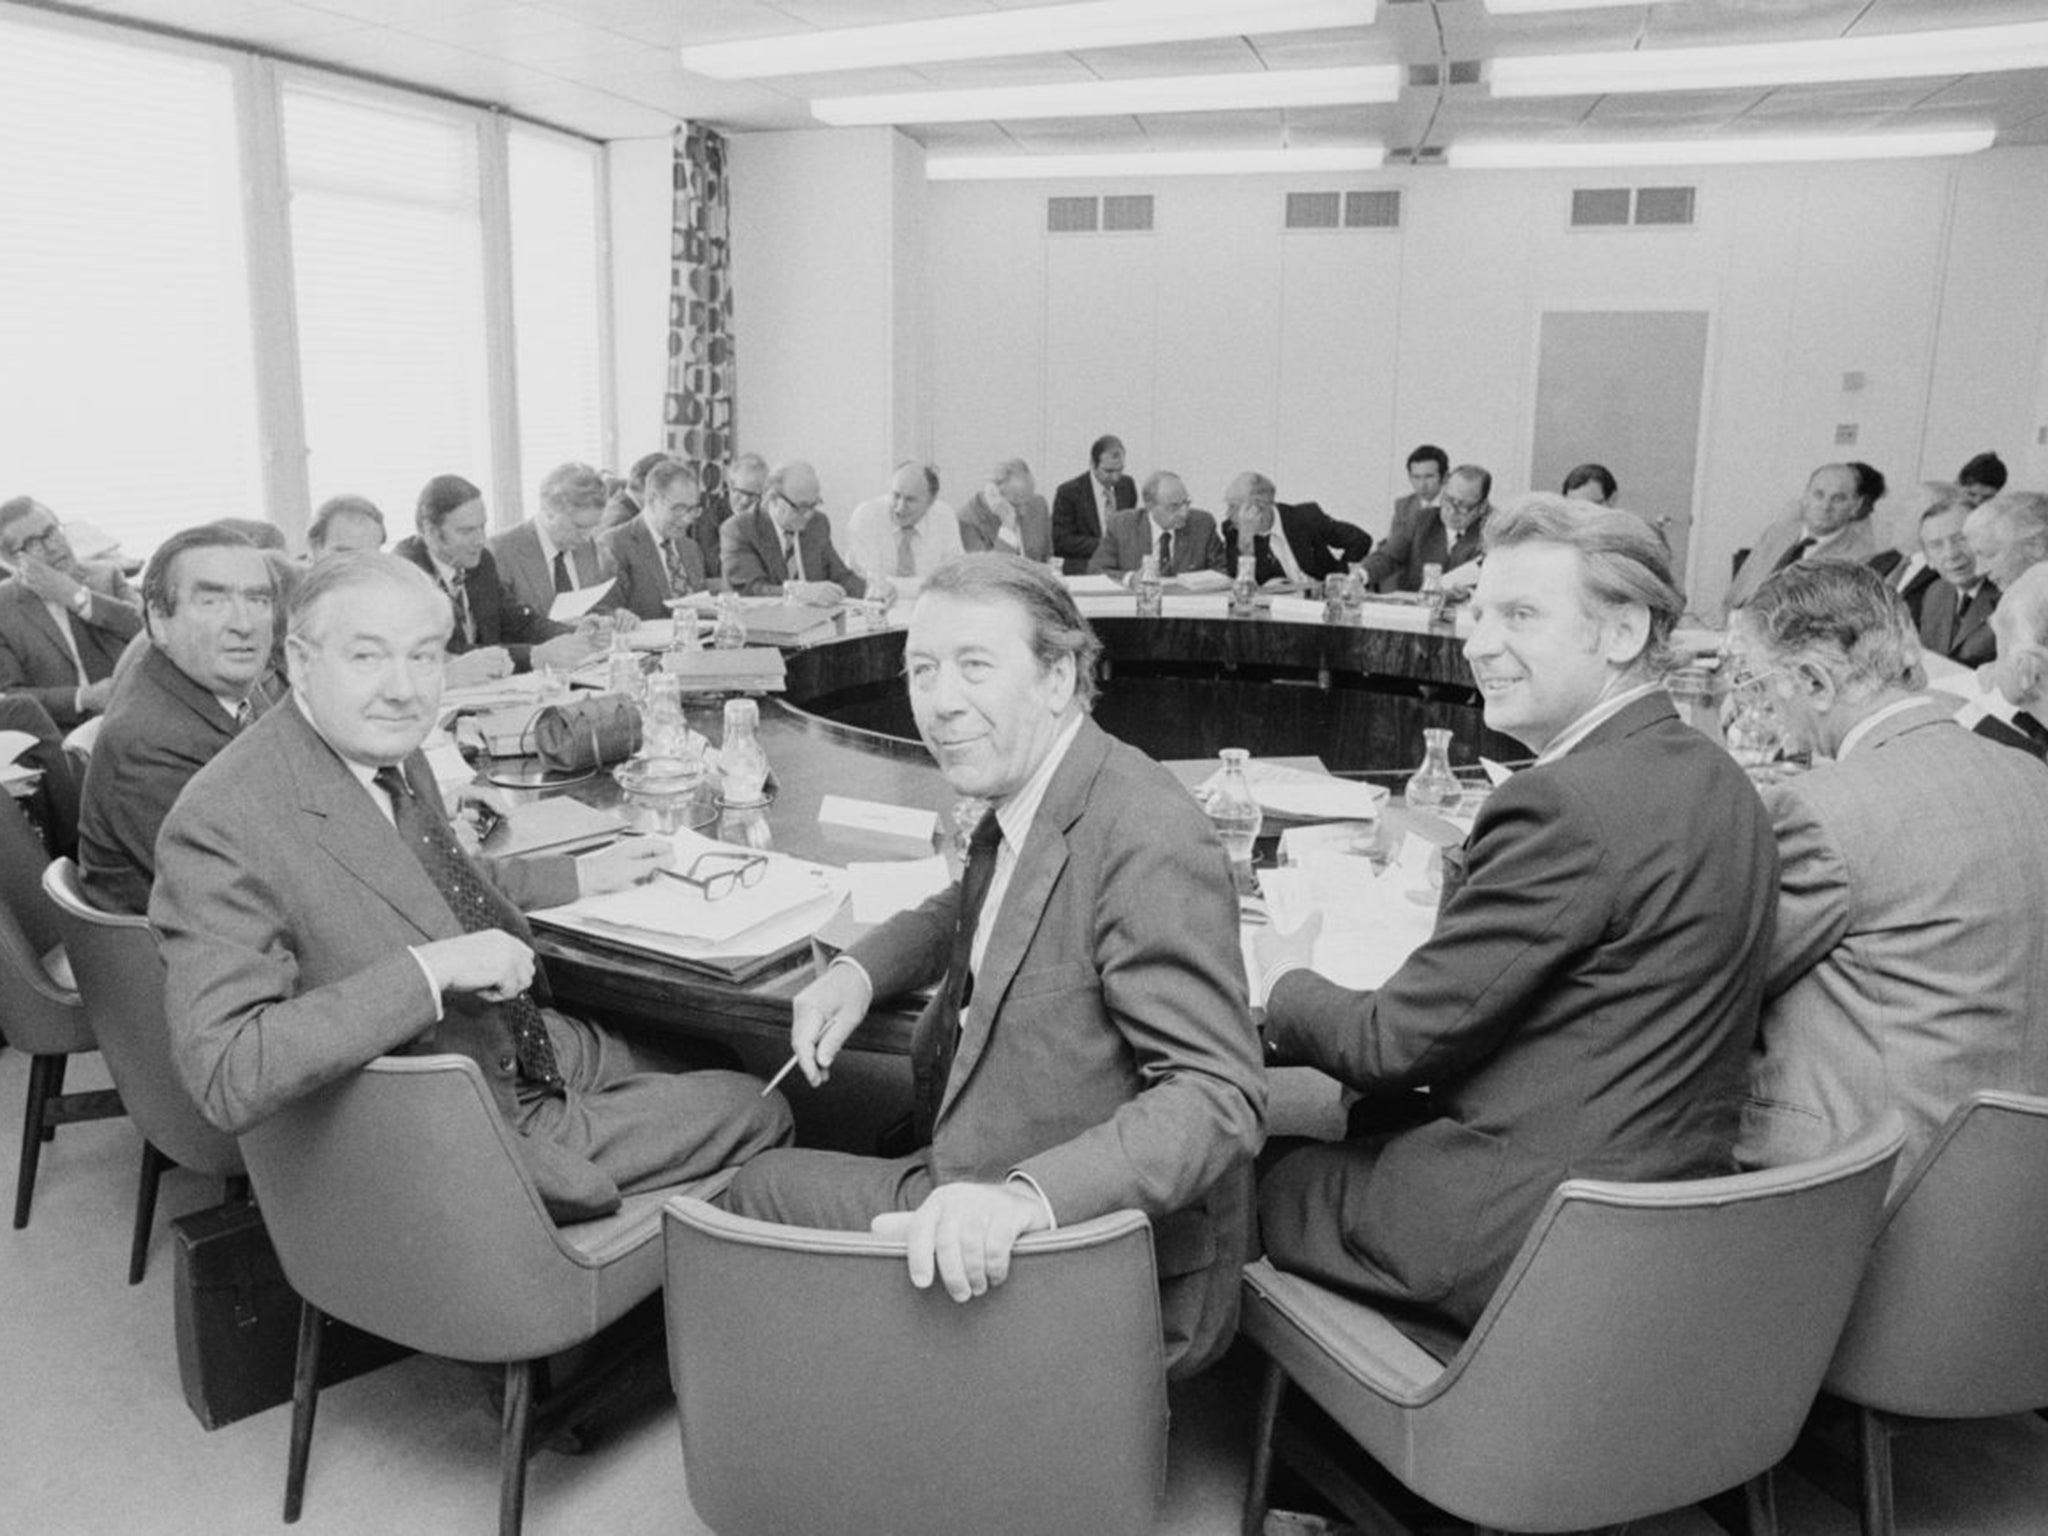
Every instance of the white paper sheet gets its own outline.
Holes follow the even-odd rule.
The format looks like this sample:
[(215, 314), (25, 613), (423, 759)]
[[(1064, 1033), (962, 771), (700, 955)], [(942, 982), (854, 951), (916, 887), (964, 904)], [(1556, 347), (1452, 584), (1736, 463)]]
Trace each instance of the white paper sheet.
[(818, 816), (820, 824), (837, 825), (929, 842), (937, 831), (937, 812), (828, 794), (821, 798)]
[[(831, 901), (817, 914), (820, 922), (844, 898), (849, 884), (843, 871), (777, 854), (721, 843), (687, 831), (674, 833), (677, 872), (686, 872), (705, 854), (765, 858), (768, 864), (758, 885), (743, 886), (717, 900), (707, 900), (701, 889), (665, 875), (622, 891), (582, 899), (556, 911), (602, 925), (637, 930), (718, 945), (729, 944), (742, 934), (793, 912)], [(722, 859), (709, 861), (699, 874), (708, 874), (712, 866), (731, 867)]]
[(615, 585), (614, 578), (607, 578), (598, 583), (556, 595), (549, 609), (549, 618), (558, 623), (571, 623), (590, 611)]
[[(1302, 865), (1259, 871), (1259, 883), (1276, 931), (1293, 932), (1312, 913), (1322, 913), (1322, 926), (1311, 959), (1312, 969), (1344, 986), (1365, 991), (1383, 985), (1433, 932), (1438, 898), (1427, 876), (1434, 848), (1411, 833), (1383, 874), (1375, 875), (1368, 859), (1332, 852), (1312, 853)], [(1264, 1004), (1263, 986), (1255, 980), (1253, 1003)]]
[(1062, 577), (1069, 591), (1077, 597), (1087, 596), (1128, 595), (1128, 590), (1116, 577), (1105, 574), (1075, 574)]
[(23, 753), (36, 744), (37, 738), (30, 733), (12, 730), (0, 730), (0, 766), (10, 766), (17, 763)]
[(944, 857), (937, 854), (924, 860), (850, 863), (846, 870), (850, 884), (853, 919), (869, 925), (881, 923), (897, 913), (911, 909), (948, 888), (953, 880), (952, 873)]

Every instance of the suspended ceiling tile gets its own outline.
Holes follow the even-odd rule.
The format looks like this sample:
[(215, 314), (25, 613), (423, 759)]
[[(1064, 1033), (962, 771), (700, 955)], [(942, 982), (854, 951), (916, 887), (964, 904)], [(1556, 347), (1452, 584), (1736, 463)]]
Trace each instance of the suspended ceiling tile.
[(332, 36), (363, 29), (364, 21), (329, 10), (275, 0), (119, 0), (95, 7), (96, 13), (104, 17), (137, 19), (219, 40), (282, 48), (316, 38)]
[(506, 103), (513, 110), (600, 139), (620, 139), (665, 136), (675, 127), (676, 115), (600, 91), (559, 81), (545, 86), (523, 88)]
[[(914, 70), (905, 66), (856, 69), (806, 75), (761, 77), (756, 83), (772, 87), (785, 94), (806, 100), (818, 97), (918, 91), (929, 87)], [(690, 75), (678, 65), (678, 71), (690, 78), (711, 78)]]
[(535, 7), (611, 30), (645, 43), (666, 48), (778, 36), (812, 30), (786, 12), (759, 0), (540, 0)]
[(604, 82), (601, 89), (625, 99), (661, 109), (673, 116), (723, 126), (752, 129), (811, 128), (818, 126), (801, 101), (762, 88), (751, 82), (710, 81), (672, 67), (659, 70), (613, 76)]
[(1148, 140), (1134, 118), (1108, 118), (1035, 120), (1003, 123), (1002, 128), (1010, 138), (1028, 150), (1050, 152), (1075, 152), (1095, 148), (1107, 150), (1144, 149)]
[(1717, 0), (1717, 4), (1690, 0), (1686, 3), (1649, 8), (1643, 27), (1646, 47), (1703, 46), (1822, 39), (1843, 35), (1869, 5), (1869, 0)]
[[(525, 9), (521, 5), (503, 0), (311, 0), (311, 4), (322, 10), (376, 25), (399, 26), (422, 20), (446, 20), (459, 17), (487, 18), (497, 14)], [(192, 0), (166, 0), (171, 7), (189, 4)], [(152, 14), (166, 7), (153, 5), (145, 7)]]
[(982, 122), (908, 125), (901, 131), (930, 150), (952, 153), (1000, 153), (1012, 147), (1012, 141), (997, 124)]
[(1282, 129), (1283, 115), (1278, 109), (1250, 111), (1147, 114), (1138, 117), (1139, 127), (1147, 136), (1156, 140), (1170, 136), (1210, 141), (1249, 134), (1277, 141)]
[(1855, 29), (1857, 35), (1909, 31), (1921, 31), (1947, 27), (1984, 26), (2033, 22), (2048, 19), (2039, 0), (1873, 0)]

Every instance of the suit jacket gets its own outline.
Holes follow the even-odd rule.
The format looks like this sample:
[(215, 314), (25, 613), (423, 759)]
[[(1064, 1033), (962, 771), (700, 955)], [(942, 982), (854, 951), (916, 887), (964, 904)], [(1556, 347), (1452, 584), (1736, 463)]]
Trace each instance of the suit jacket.
[(701, 509), (691, 526), (691, 534), (703, 555), (707, 576), (715, 578), (722, 576), (722, 546), (721, 537), (723, 525), (733, 517), (734, 511), (728, 491), (722, 487), (704, 492)]
[[(1517, 773), (1489, 796), (1462, 851), (1447, 849), (1442, 907), (1434, 934), (1377, 992), (1353, 992), (1305, 969), (1281, 975), (1268, 1000), (1268, 1036), (1283, 1057), (1300, 1057), (1368, 1093), (1429, 1087), (1427, 1119), (1329, 1148), (1298, 1152), (1278, 1163), (1261, 1192), (1263, 1233), (1274, 1262), (1362, 1296), (1421, 1308), (1469, 1328), (1484, 1308), (1547, 1197), (1564, 1178), (1688, 1179), (1730, 1172), (1746, 1064), (1761, 998), (1777, 863), (1768, 821), (1754, 789), (1722, 749), (1681, 721), (1661, 692), (1626, 706), (1558, 760)], [(1326, 1191), (1285, 1208), (1277, 1193), (1297, 1159), (1318, 1157), (1338, 1169)]]
[[(1311, 581), (1321, 581), (1334, 574), (1343, 574), (1351, 564), (1366, 561), (1373, 544), (1371, 536), (1355, 526), (1330, 517), (1317, 503), (1275, 504), (1277, 526), (1302, 573)], [(1277, 555), (1270, 551), (1271, 534), (1254, 537), (1255, 579), (1261, 584), (1284, 577), (1285, 570)], [(1220, 530), (1218, 569), (1234, 577), (1240, 554), (1237, 523), (1225, 518)]]
[[(110, 912), (146, 913), (156, 868), (155, 847), (162, 822), (192, 776), (236, 737), (239, 728), (216, 697), (191, 679), (160, 649), (150, 646), (117, 690), (107, 710), (87, 769), (80, 823), (78, 860), (82, 884), (95, 903)], [(250, 708), (261, 713), (264, 696), (253, 695)]]
[[(487, 546), (497, 564), (499, 577), (514, 600), (541, 616), (547, 616), (557, 595), (552, 567), (544, 552), (537, 525), (530, 520), (488, 539)], [(588, 587), (614, 574), (594, 540), (568, 553), (574, 588)], [(616, 588), (593, 606), (592, 612), (608, 612), (618, 606)]]
[(2026, 710), (2016, 712), (2010, 724), (1991, 714), (1981, 715), (1971, 728), (1975, 734), (1990, 741), (2028, 753), (2038, 760), (2048, 760), (2048, 728)]
[(1764, 791), (1781, 852), (1778, 911), (1761, 1033), (1752, 1065), (1739, 1154), (1746, 1164), (1767, 1164), (1818, 1156), (1890, 1107), (1907, 1121), (1907, 1141), (1892, 1175), (1896, 1187), (1958, 1101), (1981, 1087), (2048, 1093), (2048, 924), (2048, 775), (2039, 763), (1967, 731), (1930, 700), (1877, 723), (1846, 757)]
[[(166, 962), (166, 1007), (174, 1057), (187, 1088), (211, 1123), (235, 1134), (383, 1053), (455, 1051), (476, 1060), (509, 1124), (516, 1124), (516, 1065), (509, 1028), (498, 1008), (475, 997), (449, 996), (438, 1023), (435, 993), (407, 946), (458, 936), (464, 929), (420, 863), (339, 756), (317, 735), (294, 702), (273, 709), (196, 773), (164, 822), (149, 914)], [(533, 938), (518, 909), (573, 900), (578, 883), (571, 859), (502, 862), (485, 868), (493, 921), (528, 944)], [(416, 751), (403, 766), (415, 793), (431, 808), (442, 802), (423, 755)], [(546, 1171), (523, 1136), (515, 1139), (547, 1192)]]
[[(1732, 578), (1723, 601), (1723, 617), (1747, 602), (1764, 580), (1775, 573), (1779, 561), (1804, 535), (1803, 520), (1796, 510), (1787, 518), (1782, 518), (1765, 528)], [(1877, 552), (1876, 536), (1871, 520), (1867, 518), (1849, 524), (1827, 547), (1803, 558), (1866, 562)]]
[[(473, 648), (504, 646), (518, 671), (529, 671), (532, 647), (570, 631), (570, 626), (559, 624), (517, 600), (501, 582), (493, 556), (488, 548), (481, 552), (478, 564), (464, 574), (464, 587), (475, 630), (475, 640), (471, 643), (458, 622), (450, 636), (449, 653), (462, 654)], [(419, 566), (439, 583), (439, 574), (422, 540), (416, 535), (400, 540), (390, 552)]]
[(599, 535), (600, 550), (615, 573), (617, 605), (646, 620), (668, 617), (665, 599), (705, 590), (712, 584), (704, 566), (700, 547), (688, 531), (676, 541), (688, 582), (680, 592), (674, 588), (660, 545), (644, 517), (631, 520)]
[(1376, 591), (1419, 591), (1423, 584), (1425, 564), (1438, 564), (1445, 574), (1478, 558), (1483, 548), (1483, 531), (1490, 509), (1453, 542), (1438, 507), (1423, 508), (1404, 529), (1398, 518), (1387, 540), (1372, 551), (1366, 559), (1367, 573)]
[[(977, 491), (957, 513), (963, 549), (969, 553), (1008, 549), (998, 540), (1002, 520), (988, 506), (981, 491)], [(1050, 517), (1046, 500), (1034, 494), (1017, 514), (1017, 531), (1023, 557), (1041, 565), (1054, 554)]]
[[(1257, 1041), (1247, 1013), (1234, 897), (1224, 854), (1200, 807), (1159, 765), (1085, 721), (1049, 783), (992, 930), (939, 1106), (928, 1156), (934, 1181), (999, 1181), (1017, 1169), (1034, 1179), (1063, 1224), (1129, 1206), (1153, 1218), (1170, 1367), (1180, 1374), (1201, 1368), (1229, 1341), (1236, 1313), (1239, 1271), (1250, 1246), (1249, 1166), (1261, 1140), (1266, 1090)], [(946, 971), (958, 915), (958, 885), (869, 934), (853, 950), (882, 997), (936, 981)], [(949, 1012), (936, 998), (919, 1021), (916, 1053), (930, 1061)]]
[[(1139, 507), (1116, 512), (1088, 564), (1090, 572), (1117, 575), (1135, 574), (1154, 547), (1157, 533), (1148, 513)], [(1184, 526), (1173, 535), (1170, 569), (1160, 572), (1163, 577), (1219, 568), (1222, 547), (1214, 517), (1206, 511), (1191, 508)]]
[(0, 695), (0, 730), (16, 730), (37, 738), (34, 744), (25, 749), (18, 761), (24, 767), (42, 772), (39, 787), (20, 804), (41, 835), (45, 847), (52, 856), (66, 856), (75, 851), (79, 816), (79, 787), (61, 733), (45, 708), (35, 699), (24, 694)]
[(1406, 531), (1411, 539), (1414, 525), (1424, 510), (1423, 498), (1413, 491), (1396, 499), (1388, 536), (1390, 540)]
[[(1085, 473), (1057, 486), (1052, 509), (1052, 550), (1063, 558), (1065, 573), (1074, 574), (1085, 572), (1103, 534), (1098, 495), (1095, 489), (1092, 473)], [(1136, 482), (1129, 474), (1119, 475), (1112, 492), (1118, 510), (1135, 508), (1138, 499)]]
[[(765, 508), (728, 519), (720, 529), (723, 575), (733, 591), (748, 595), (779, 594), (790, 575), (783, 555), (782, 534)], [(865, 580), (847, 565), (833, 544), (829, 522), (821, 515), (812, 516), (797, 537), (806, 580), (836, 582), (851, 597), (862, 597), (866, 590)]]
[(1995, 583), (1983, 579), (1967, 605), (1958, 614), (1957, 605), (1962, 593), (1945, 579), (1939, 579), (1928, 589), (1918, 626), (1921, 643), (1927, 650), (1973, 668), (1995, 658), (1997, 644), (1989, 622), (2001, 596)]
[[(45, 602), (17, 577), (0, 581), (0, 692), (24, 693), (35, 698), (62, 729), (70, 730), (86, 718), (77, 707), (78, 668)], [(83, 618), (68, 612), (64, 616), (89, 682), (97, 682), (110, 676), (127, 642), (143, 627), (140, 606), (122, 575), (109, 566), (88, 568), (89, 609)]]

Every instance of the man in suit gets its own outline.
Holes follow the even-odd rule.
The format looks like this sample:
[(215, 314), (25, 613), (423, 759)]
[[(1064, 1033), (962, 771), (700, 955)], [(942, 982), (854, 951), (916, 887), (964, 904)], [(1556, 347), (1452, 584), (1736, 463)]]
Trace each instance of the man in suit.
[(626, 525), (639, 516), (644, 507), (647, 477), (654, 467), (673, 458), (667, 451), (658, 450), (643, 455), (632, 464), (624, 483), (615, 489), (606, 503), (599, 532)]
[(959, 524), (963, 550), (969, 553), (993, 551), (1015, 553), (1039, 564), (1053, 558), (1050, 512), (1046, 500), (1035, 492), (1035, 480), (1026, 460), (1010, 458), (997, 465), (992, 476), (959, 510)]
[(2036, 564), (2018, 577), (2012, 589), (2003, 593), (1991, 620), (1997, 656), (1977, 673), (1983, 690), (1954, 716), (1977, 734), (2001, 745), (2016, 748), (2039, 760), (2048, 761), (2048, 564)]
[(870, 594), (880, 600), (892, 594), (881, 589), (894, 579), (918, 580), (964, 550), (958, 518), (953, 508), (938, 498), (940, 482), (937, 470), (927, 463), (909, 462), (896, 467), (888, 494), (860, 502), (849, 516), (846, 536), (848, 561), (868, 579)]
[(1528, 745), (1537, 759), (1490, 795), (1462, 849), (1447, 850), (1435, 932), (1378, 991), (1352, 992), (1307, 969), (1317, 926), (1259, 940), (1271, 1059), (1307, 1061), (1361, 1093), (1347, 1141), (1310, 1144), (1277, 1159), (1260, 1181), (1261, 1232), (1274, 1263), (1434, 1325), (1470, 1329), (1550, 1194), (1564, 1178), (1689, 1179), (1731, 1172), (1745, 1061), (1756, 1024), (1777, 862), (1756, 791), (1724, 751), (1680, 719), (1661, 683), (1682, 606), (1662, 541), (1632, 512), (1532, 494), (1491, 518), (1466, 649), (1490, 727)]
[(1424, 586), (1425, 567), (1434, 563), (1444, 575), (1470, 567), (1481, 556), (1490, 508), (1491, 474), (1484, 467), (1469, 464), (1459, 466), (1446, 478), (1434, 507), (1421, 507), (1406, 531), (1397, 526), (1386, 541), (1371, 551), (1365, 563), (1370, 580), (1377, 591), (1419, 591)]
[(87, 564), (76, 557), (53, 511), (30, 497), (19, 496), (0, 503), (0, 562), (13, 571), (0, 585), (0, 689), (35, 698), (59, 726), (68, 730), (104, 710), (112, 694), (112, 673), (125, 645), (142, 627), (133, 592), (116, 566)]
[(1780, 857), (1776, 927), (1739, 1151), (1745, 1164), (1766, 1165), (1819, 1156), (1890, 1108), (1905, 1118), (1908, 1138), (1892, 1177), (1902, 1181), (1954, 1106), (1978, 1088), (2048, 1093), (2048, 811), (2048, 771), (1973, 734), (1916, 687), (1918, 646), (1894, 596), (1875, 573), (1859, 566), (1826, 563), (1791, 567), (1766, 582), (1734, 618), (1729, 647), (1738, 669), (1756, 676), (1789, 730), (1817, 753), (1814, 770), (1764, 789)]
[(429, 574), (449, 597), (453, 613), (445, 685), (459, 687), (490, 681), (537, 666), (573, 667), (592, 653), (595, 644), (517, 600), (502, 582), (487, 543), (487, 512), (479, 489), (458, 475), (441, 475), (426, 483), (416, 505), (416, 535), (400, 541), (391, 552)]
[(388, 534), (382, 511), (365, 496), (342, 494), (328, 498), (317, 510), (307, 532), (308, 562), (316, 562), (330, 555), (366, 550), (380, 550)]
[(910, 1278), (964, 1301), (1005, 1280), (1012, 1246), (1020, 1235), (1133, 1207), (1153, 1219), (1170, 1371), (1184, 1375), (1209, 1362), (1229, 1340), (1249, 1233), (1249, 1161), (1260, 1144), (1266, 1090), (1244, 998), (1234, 891), (1223, 851), (1199, 806), (1158, 765), (1102, 732), (1088, 717), (1099, 645), (1056, 576), (1019, 558), (976, 554), (947, 565), (926, 582), (913, 610), (905, 653), (911, 704), (924, 740), (955, 792), (991, 801), (961, 884), (876, 929), (795, 998), (792, 1044), (806, 1078), (819, 1085), (874, 998), (939, 984), (917, 1027), (913, 1058), (923, 1150), (891, 1160), (816, 1151), (773, 1152), (743, 1170), (726, 1197), (731, 1209), (765, 1220), (907, 1235)]
[(1956, 484), (1926, 481), (1918, 488), (1922, 504), (1914, 524), (1914, 547), (1909, 555), (1903, 547), (1878, 551), (1867, 562), (1900, 597), (1917, 627), (1922, 619), (1927, 593), (1937, 582), (1946, 579), (1958, 586), (1967, 585), (1973, 571), (1973, 560), (1963, 530), (1969, 507)]
[(829, 520), (820, 515), (823, 494), (814, 468), (805, 461), (789, 461), (774, 467), (766, 479), (761, 507), (749, 514), (736, 513), (721, 529), (722, 567), (731, 590), (748, 595), (787, 594), (798, 602), (832, 608), (847, 597), (863, 597), (868, 589), (865, 579), (846, 564), (833, 544)]
[(722, 575), (721, 529), (734, 515), (747, 515), (761, 509), (770, 467), (761, 455), (754, 453), (739, 454), (724, 470), (722, 482), (707, 486), (704, 512), (693, 525), (693, 534), (703, 555), (707, 575), (715, 579)]
[(1054, 552), (1061, 557), (1066, 574), (1085, 573), (1114, 512), (1136, 507), (1139, 491), (1132, 477), (1124, 472), (1126, 450), (1120, 438), (1105, 434), (1090, 445), (1091, 470), (1057, 486), (1052, 509), (1052, 539)]
[(2000, 588), (1986, 576), (1978, 574), (1965, 530), (1971, 513), (1958, 499), (1938, 504), (1922, 516), (1919, 533), (1929, 569), (1939, 577), (1925, 588), (1916, 624), (1920, 643), (1927, 651), (1971, 668), (1991, 660), (1996, 647), (1990, 620), (2000, 600)]
[(616, 574), (618, 606), (645, 620), (668, 617), (666, 600), (706, 590), (711, 585), (692, 526), (703, 515), (702, 496), (695, 469), (666, 457), (650, 470), (641, 488), (642, 512), (629, 522), (604, 531), (599, 537), (600, 551)]
[[(1259, 472), (1246, 471), (1233, 480), (1226, 492), (1227, 516), (1221, 530), (1216, 568), (1233, 577), (1242, 554), (1254, 555), (1256, 583), (1298, 586), (1319, 583), (1329, 576), (1344, 574), (1351, 564), (1365, 561), (1373, 544), (1369, 533), (1331, 517), (1316, 503), (1276, 504), (1274, 482)], [(1280, 538), (1272, 537), (1277, 525)]]
[(1446, 451), (1433, 444), (1422, 444), (1413, 450), (1406, 461), (1406, 471), (1411, 487), (1410, 493), (1396, 499), (1388, 536), (1389, 542), (1398, 537), (1413, 541), (1415, 526), (1427, 512), (1436, 508), (1450, 465)]
[(143, 579), (143, 601), (149, 641), (109, 706), (87, 769), (81, 813), (78, 859), (82, 883), (94, 903), (111, 912), (145, 913), (156, 868), (155, 845), (162, 822), (189, 780), (264, 710), (269, 698), (258, 686), (271, 662), (277, 594), (271, 570), (262, 552), (240, 535), (217, 524), (178, 531), (157, 550)]
[(2048, 494), (2009, 491), (1970, 511), (1963, 529), (1972, 554), (1976, 578), (1990, 582), (2000, 593), (2010, 589), (2028, 569), (2048, 559)]
[(1849, 463), (1824, 464), (1813, 472), (1796, 510), (1765, 528), (1734, 575), (1723, 599), (1724, 617), (1747, 602), (1764, 580), (1787, 566), (1805, 560), (1837, 560), (1865, 563), (1878, 551), (1871, 516), (1875, 506), (1860, 493), (1856, 471)]
[(561, 1222), (616, 1210), (621, 1194), (703, 1176), (788, 1139), (788, 1107), (742, 1073), (649, 1071), (622, 1040), (551, 1010), (521, 910), (641, 881), (674, 858), (661, 839), (624, 839), (597, 853), (481, 864), (456, 845), (420, 745), (438, 715), (442, 658), (451, 620), (446, 595), (417, 567), (382, 554), (352, 554), (314, 568), (293, 598), (290, 633), (293, 693), (195, 775), (164, 824), (150, 913), (166, 961), (166, 1008), (174, 1057), (185, 1084), (209, 1121), (234, 1134), (383, 1053), (456, 1051), (477, 1061), (548, 1209)]
[[(544, 477), (539, 490), (539, 508), (533, 518), (488, 540), (501, 579), (514, 600), (540, 615), (549, 615), (557, 595), (591, 586), (612, 576), (594, 540), (608, 502), (604, 480), (591, 466), (573, 462), (557, 466)], [(609, 612), (618, 605), (615, 589), (599, 600), (591, 612)]]
[(1112, 575), (1129, 584), (1139, 572), (1146, 555), (1155, 556), (1158, 574), (1165, 580), (1190, 572), (1216, 570), (1221, 558), (1221, 545), (1213, 515), (1192, 507), (1181, 477), (1164, 470), (1151, 473), (1143, 483), (1140, 506), (1112, 514), (1088, 566), (1092, 573)]

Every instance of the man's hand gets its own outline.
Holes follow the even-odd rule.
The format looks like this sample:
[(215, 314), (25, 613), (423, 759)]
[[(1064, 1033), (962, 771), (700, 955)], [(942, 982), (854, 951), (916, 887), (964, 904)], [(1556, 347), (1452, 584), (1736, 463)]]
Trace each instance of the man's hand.
[(513, 673), (513, 661), (504, 647), (489, 646), (471, 650), (460, 655), (450, 657), (445, 665), (443, 675), (445, 686), (453, 688), (470, 687), (498, 680)]
[(667, 837), (624, 837), (610, 846), (576, 857), (580, 894), (588, 896), (620, 890), (652, 879), (659, 870), (673, 867), (676, 861), (673, 843)]
[(1006, 1281), (1013, 1247), (1020, 1237), (1050, 1225), (1043, 1204), (1028, 1190), (1013, 1184), (962, 1183), (944, 1184), (933, 1191), (915, 1212), (887, 1212), (872, 1219), (871, 1230), (878, 1236), (908, 1241), (907, 1261), (911, 1282), (921, 1289), (930, 1287), (935, 1273), (950, 1297), (963, 1303)]
[(598, 643), (593, 639), (587, 639), (579, 632), (573, 632), (553, 638), (534, 647), (531, 653), (531, 665), (536, 671), (551, 667), (571, 672), (598, 651)]
[(34, 594), (45, 601), (69, 607), (83, 588), (77, 579), (36, 556), (24, 552), (15, 558), (23, 582)]
[(500, 791), (488, 785), (469, 783), (457, 787), (451, 819), (458, 841), (465, 851), (473, 854), (479, 851), (491, 832), (508, 819), (511, 813), (511, 804)]
[(870, 986), (863, 972), (851, 964), (829, 965), (823, 974), (798, 993), (793, 1000), (792, 1050), (807, 1080), (814, 1087), (821, 1086), (829, 1078), (829, 1069), (841, 1046), (863, 1020), (872, 999)]
[(846, 595), (844, 590), (838, 583), (827, 581), (798, 581), (785, 584), (785, 596), (802, 604), (821, 607), (834, 607), (843, 602)]
[(1263, 991), (1276, 969), (1287, 964), (1312, 966), (1314, 949), (1322, 928), (1322, 913), (1313, 913), (1290, 933), (1281, 934), (1268, 925), (1253, 931), (1254, 954), (1260, 970)]
[(78, 702), (80, 712), (87, 715), (98, 714), (104, 711), (110, 701), (113, 690), (113, 677), (109, 677), (83, 686), (79, 689)]
[(505, 1001), (531, 986), (536, 965), (532, 948), (503, 930), (489, 927), (480, 931), (419, 946), (415, 952), (442, 993), (474, 994), (493, 1002)]
[(878, 605), (885, 609), (895, 601), (898, 591), (890, 578), (883, 576), (869, 578), (867, 583), (865, 600)]

